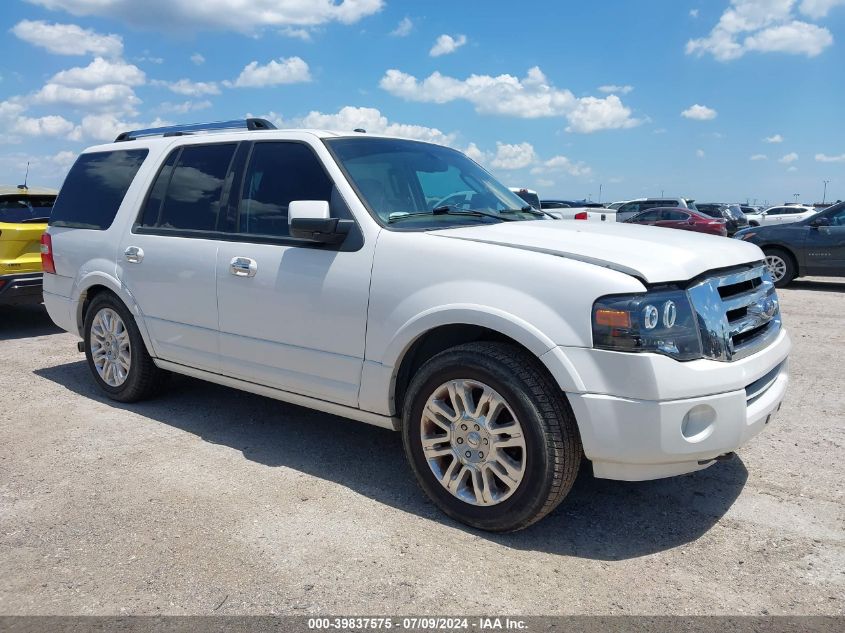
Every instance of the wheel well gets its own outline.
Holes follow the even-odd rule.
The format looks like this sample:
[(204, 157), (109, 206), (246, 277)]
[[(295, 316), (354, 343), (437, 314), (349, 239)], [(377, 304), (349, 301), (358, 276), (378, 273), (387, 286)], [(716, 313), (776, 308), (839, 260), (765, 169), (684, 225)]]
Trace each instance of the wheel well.
[(88, 309), (90, 304), (97, 295), (104, 293), (108, 293), (114, 295), (114, 292), (108, 287), (101, 285), (93, 285), (87, 289), (80, 297), (80, 305), (81, 307), (78, 319), (78, 327), (81, 331), (84, 325)]
[[(515, 340), (494, 330), (476, 325), (464, 324), (453, 324), (438, 327), (428, 331), (416, 339), (405, 353), (399, 366), (393, 392), (393, 400), (397, 416), (401, 416), (406, 390), (418, 369), (427, 361), (444, 350), (463, 344), (480, 341), (493, 341), (504, 342), (517, 346), (533, 356), (532, 352)], [(539, 365), (543, 371), (548, 371), (541, 362)]]

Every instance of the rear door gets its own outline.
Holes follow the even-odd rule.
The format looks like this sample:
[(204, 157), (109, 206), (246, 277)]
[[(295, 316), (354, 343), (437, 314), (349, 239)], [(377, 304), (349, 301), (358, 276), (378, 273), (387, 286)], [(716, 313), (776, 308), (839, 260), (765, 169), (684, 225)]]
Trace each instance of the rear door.
[(288, 205), (295, 200), (329, 200), (332, 217), (354, 219), (311, 145), (301, 141), (260, 141), (253, 144), (242, 181), (234, 190), (228, 209), (230, 237), (218, 245), (216, 273), (218, 293), (221, 364), (223, 374), (271, 387), (350, 406), (357, 406), (365, 342), (367, 309), (374, 243), (365, 243), (357, 226), (341, 245), (327, 245), (291, 238), (288, 229)]
[(231, 168), (239, 144), (230, 142), (182, 146), (171, 152), (154, 181), (131, 233), (125, 234), (118, 253), (118, 276), (133, 295), (143, 314), (156, 356), (165, 360), (210, 371), (219, 371), (218, 331), (216, 285), (216, 266), (220, 235), (221, 211), (231, 183)]
[(690, 217), (688, 213), (679, 210), (669, 209), (660, 209), (660, 216), (656, 223), (656, 225), (668, 228), (685, 229), (690, 229), (689, 221), (688, 223)]

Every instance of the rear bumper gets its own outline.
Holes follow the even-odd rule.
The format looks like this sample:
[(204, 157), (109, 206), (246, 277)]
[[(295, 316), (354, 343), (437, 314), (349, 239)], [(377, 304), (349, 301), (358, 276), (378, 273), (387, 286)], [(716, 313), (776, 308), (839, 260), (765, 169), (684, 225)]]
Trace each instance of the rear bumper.
[(42, 273), (22, 273), (20, 274), (4, 275), (0, 276), (0, 305), (18, 305), (37, 304), (42, 302), (42, 277)]

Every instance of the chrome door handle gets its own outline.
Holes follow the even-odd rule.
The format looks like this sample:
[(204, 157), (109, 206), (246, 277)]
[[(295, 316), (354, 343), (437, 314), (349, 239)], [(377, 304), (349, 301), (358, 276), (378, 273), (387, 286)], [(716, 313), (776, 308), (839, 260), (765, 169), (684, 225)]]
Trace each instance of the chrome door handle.
[(230, 262), (230, 274), (241, 277), (254, 277), (257, 272), (257, 262), (252, 259), (244, 257), (234, 257)]
[(127, 261), (131, 263), (141, 263), (144, 257), (143, 249), (133, 246), (131, 246), (126, 248), (124, 252), (124, 256)]

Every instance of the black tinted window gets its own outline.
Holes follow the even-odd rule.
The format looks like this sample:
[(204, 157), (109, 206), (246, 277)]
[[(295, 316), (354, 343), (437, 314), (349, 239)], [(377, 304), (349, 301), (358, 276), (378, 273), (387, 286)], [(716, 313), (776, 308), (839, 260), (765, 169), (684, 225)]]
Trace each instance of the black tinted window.
[(660, 216), (660, 211), (649, 211), (638, 214), (633, 220), (633, 221), (638, 223), (643, 222), (653, 222), (658, 220)]
[(308, 146), (299, 143), (281, 142), (260, 142), (254, 146), (243, 185), (243, 190), (238, 212), (237, 232), (256, 235), (279, 236), (288, 236), (288, 205), (293, 200), (309, 200), (332, 201), (332, 182), (325, 172), (319, 160)]
[(722, 211), (720, 205), (697, 204), (696, 206), (698, 211), (705, 214), (709, 216), (718, 218), (722, 217)]
[(661, 220), (666, 221), (684, 221), (689, 218), (689, 214), (681, 211), (673, 210), (662, 210), (661, 213)]
[[(153, 186), (142, 220), (144, 226), (205, 231), (216, 231), (224, 184), (232, 157), (237, 145), (233, 143), (182, 147), (171, 173), (166, 164)], [(156, 200), (160, 198), (168, 177), (165, 199), (159, 206), (158, 213), (155, 213)]]
[(9, 195), (0, 197), (0, 222), (21, 223), (43, 221), (50, 217), (52, 207), (56, 196), (38, 195), (33, 196), (25, 195)]
[(161, 169), (150, 191), (139, 223), (144, 226), (155, 226), (158, 222), (159, 216), (168, 186), (173, 172), (173, 168), (181, 150), (177, 149), (172, 152)]
[(50, 225), (54, 226), (105, 230), (111, 225), (127, 191), (148, 153), (145, 149), (90, 153), (81, 155), (70, 170), (51, 214)]

